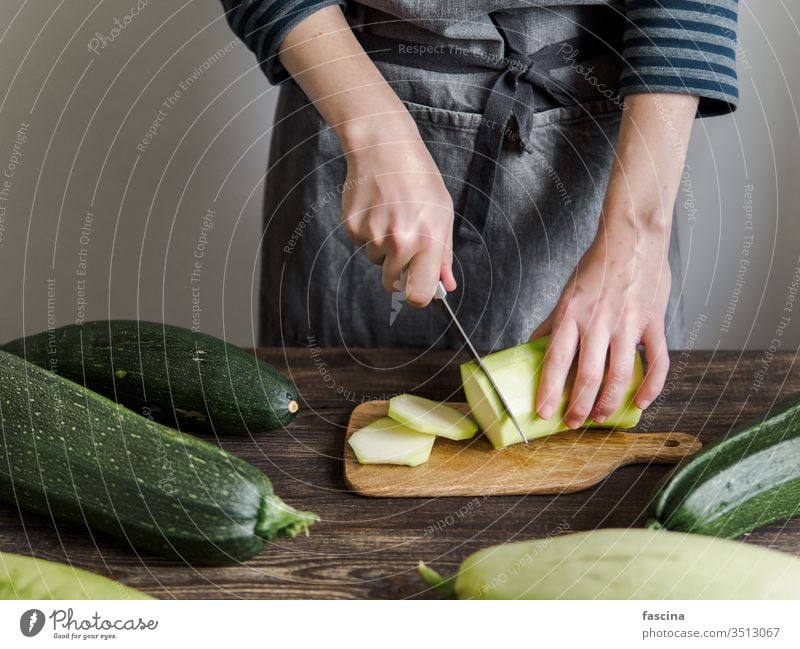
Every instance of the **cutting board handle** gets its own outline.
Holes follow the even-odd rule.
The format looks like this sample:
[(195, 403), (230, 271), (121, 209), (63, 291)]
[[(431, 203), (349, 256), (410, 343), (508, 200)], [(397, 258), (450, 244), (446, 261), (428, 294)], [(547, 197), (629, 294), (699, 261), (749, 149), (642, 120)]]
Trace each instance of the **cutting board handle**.
[(695, 436), (681, 432), (659, 432), (657, 433), (626, 433), (628, 448), (624, 461), (625, 463), (650, 462), (674, 464), (698, 451), (702, 445)]

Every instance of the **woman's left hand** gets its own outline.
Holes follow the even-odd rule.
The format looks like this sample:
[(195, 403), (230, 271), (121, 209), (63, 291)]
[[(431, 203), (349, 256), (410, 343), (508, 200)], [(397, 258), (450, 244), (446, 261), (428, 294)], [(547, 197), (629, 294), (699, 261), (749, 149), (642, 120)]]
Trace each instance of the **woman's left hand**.
[(573, 361), (578, 356), (577, 369), (564, 421), (571, 428), (581, 427), (589, 416), (601, 424), (619, 407), (631, 380), (638, 343), (643, 343), (648, 364), (647, 374), (635, 397), (635, 403), (643, 409), (659, 395), (670, 367), (663, 324), (670, 292), (671, 276), (668, 259), (672, 214), (681, 178), (691, 129), (698, 103), (697, 97), (675, 93), (626, 96), (617, 145), (597, 234), (567, 283), (553, 312), (533, 333), (532, 338), (551, 334), (536, 398), (537, 414), (548, 420), (559, 406)]
[(670, 293), (671, 275), (667, 257), (669, 231), (638, 232), (632, 227), (611, 229), (602, 226), (596, 238), (578, 264), (552, 313), (533, 333), (532, 338), (551, 334), (537, 395), (537, 411), (542, 418), (549, 419), (560, 403), (573, 360), (578, 355), (577, 369), (564, 422), (571, 428), (579, 428), (590, 417), (600, 424), (621, 406), (624, 395), (631, 382), (637, 345), (643, 343), (648, 363), (647, 375), (635, 398), (636, 404), (643, 409), (659, 395), (670, 367), (664, 330), (664, 318)]

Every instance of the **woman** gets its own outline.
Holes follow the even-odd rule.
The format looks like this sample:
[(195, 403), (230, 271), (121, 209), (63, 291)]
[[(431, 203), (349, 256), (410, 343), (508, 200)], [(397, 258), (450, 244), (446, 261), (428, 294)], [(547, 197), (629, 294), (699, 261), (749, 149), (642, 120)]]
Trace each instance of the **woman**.
[(387, 293), (398, 290), (402, 271), (408, 270), (407, 301), (418, 308), (429, 304), (440, 278), (477, 348), (489, 350), (552, 334), (536, 404), (542, 418), (552, 416), (575, 356), (579, 368), (565, 419), (576, 428), (590, 416), (600, 422), (618, 407), (630, 378), (637, 344), (643, 344), (650, 369), (635, 399), (644, 408), (660, 393), (668, 368), (667, 348), (681, 345), (680, 263), (672, 216), (693, 118), (733, 111), (737, 101), (735, 58), (737, 0), (499, 0), (431, 3), (420, 0), (286, 0), (223, 0), (229, 24), (254, 52), (271, 83), (282, 83), (266, 181), (261, 340), (262, 344), (460, 346), (436, 309), (405, 309)]

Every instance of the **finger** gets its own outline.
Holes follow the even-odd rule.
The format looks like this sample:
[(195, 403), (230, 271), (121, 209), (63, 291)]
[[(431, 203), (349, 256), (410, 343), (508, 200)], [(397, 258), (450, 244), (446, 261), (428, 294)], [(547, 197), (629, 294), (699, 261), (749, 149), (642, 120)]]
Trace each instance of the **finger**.
[(457, 283), (454, 276), (452, 267), (453, 265), (453, 235), (452, 228), (451, 226), (445, 248), (442, 264), (440, 271), (440, 278), (445, 288), (449, 292), (454, 291), (457, 287)]
[(601, 394), (595, 405), (592, 416), (595, 421), (602, 423), (608, 419), (622, 404), (623, 397), (631, 382), (632, 378), (635, 356), (638, 352), (636, 348), (637, 336), (628, 330), (612, 338), (610, 347), (608, 371)]
[(390, 240), (385, 234), (385, 224), (384, 222), (385, 212), (383, 208), (371, 208), (359, 222), (359, 231), (355, 234), (359, 239), (363, 240), (363, 246), (370, 262), (376, 265), (382, 265), (390, 250)]
[(414, 251), (404, 246), (394, 246), (384, 259), (382, 270), (382, 285), (385, 290), (392, 292), (401, 290), (401, 273), (408, 267)]
[(577, 348), (579, 339), (579, 334), (576, 324), (571, 320), (560, 322), (551, 338), (545, 355), (536, 396), (537, 410), (538, 415), (545, 420), (551, 418), (563, 400), (564, 389)]
[(368, 213), (368, 206), (356, 197), (352, 197), (347, 200), (347, 204), (343, 201), (341, 219), (344, 230), (350, 240), (354, 242), (357, 246), (362, 246), (369, 241), (369, 237), (365, 236), (364, 228), (364, 222)]
[(406, 301), (413, 306), (423, 307), (429, 304), (432, 299), (437, 287), (442, 262), (443, 246), (430, 244), (414, 256), (409, 263), (409, 270), (406, 288)]
[(383, 247), (375, 242), (372, 241), (367, 243), (363, 247), (370, 262), (376, 265), (380, 265), (383, 264), (386, 256)]
[(645, 330), (642, 340), (648, 365), (647, 373), (635, 397), (635, 402), (639, 408), (645, 409), (656, 399), (662, 390), (669, 370), (670, 360), (666, 341), (662, 327), (656, 324), (652, 324)]
[(360, 221), (357, 217), (348, 217), (342, 219), (343, 226), (348, 237), (356, 246), (362, 247), (368, 242), (368, 238), (366, 238), (361, 234), (360, 229), (361, 228)]
[(590, 330), (583, 338), (580, 343), (579, 357), (575, 380), (570, 396), (570, 400), (565, 417), (565, 423), (571, 428), (577, 428), (583, 425), (593, 409), (603, 379), (610, 337), (595, 325)]
[[(362, 246), (371, 244), (373, 248), (381, 250), (385, 256), (387, 248), (385, 236), (386, 226), (387, 207), (382, 204), (375, 204), (362, 209), (353, 216), (349, 216), (347, 222), (348, 231), (352, 229), (351, 239)], [(373, 261), (378, 265), (381, 261)]]

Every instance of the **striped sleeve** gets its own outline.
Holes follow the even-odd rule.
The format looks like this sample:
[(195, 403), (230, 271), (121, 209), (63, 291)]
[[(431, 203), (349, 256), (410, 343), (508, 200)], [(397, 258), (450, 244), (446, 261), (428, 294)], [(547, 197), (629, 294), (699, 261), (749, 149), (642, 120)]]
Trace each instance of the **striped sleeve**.
[(278, 84), (288, 79), (289, 75), (278, 60), (278, 50), (281, 43), (286, 36), (298, 23), (322, 8), (333, 5), (346, 5), (346, 0), (221, 0), (228, 23), (234, 32), (255, 55), (260, 66), (270, 83)]
[(670, 92), (691, 94), (699, 97), (698, 115), (702, 117), (727, 113), (735, 110), (738, 102), (738, 89), (735, 65), (736, 61), (738, 0), (625, 0), (626, 20), (623, 55), (626, 62), (620, 80), (620, 92), (622, 96), (640, 93)]

